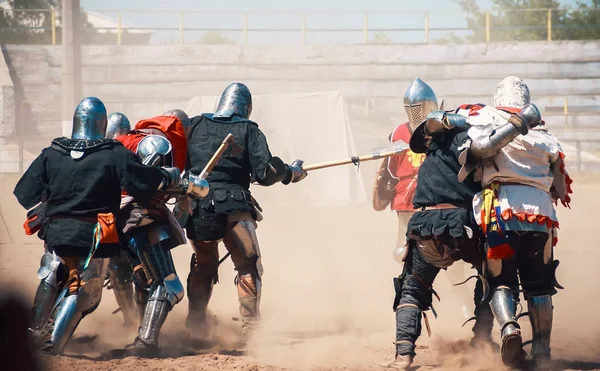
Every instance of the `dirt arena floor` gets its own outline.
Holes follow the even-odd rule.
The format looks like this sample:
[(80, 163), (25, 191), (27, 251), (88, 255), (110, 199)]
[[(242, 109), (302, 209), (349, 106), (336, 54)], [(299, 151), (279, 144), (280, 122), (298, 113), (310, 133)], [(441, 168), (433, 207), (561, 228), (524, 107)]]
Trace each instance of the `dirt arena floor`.
[[(319, 208), (282, 207), (277, 200), (261, 199), (265, 217), (258, 230), (265, 268), (261, 326), (246, 352), (236, 349), (237, 325), (231, 318), (238, 315), (233, 266), (228, 259), (220, 268), (220, 280), (209, 308), (214, 316), (211, 340), (202, 342), (193, 340), (184, 327), (187, 299), (177, 305), (169, 316), (160, 340), (163, 350), (155, 359), (144, 359), (128, 356), (124, 349), (135, 338), (135, 330), (123, 327), (121, 314), (110, 314), (117, 307), (112, 291), (105, 291), (99, 309), (83, 320), (64, 356), (44, 358), (47, 370), (109, 370), (113, 371), (196, 370), (383, 370), (375, 364), (393, 358), (394, 325), (392, 277), (400, 273), (400, 266), (391, 259), (396, 239), (396, 217), (390, 212), (374, 212), (369, 205), (360, 205)], [(555, 296), (555, 323), (551, 346), (557, 370), (600, 370), (600, 245), (595, 234), (600, 200), (597, 191), (600, 177), (575, 175), (572, 210), (559, 208), (560, 225), (559, 244), (555, 254), (561, 261), (557, 277), (565, 288)], [(499, 357), (490, 350), (472, 350), (467, 346), (470, 335), (470, 325), (460, 328), (465, 319), (460, 306), (464, 302), (471, 304), (469, 289), (473, 287), (452, 288), (446, 273), (441, 273), (435, 285), (442, 299), (435, 305), (439, 315), (437, 319), (430, 318), (433, 335), (428, 339), (425, 331), (418, 343), (419, 347), (414, 369), (503, 370)], [(3, 287), (19, 288), (32, 300), (37, 283), (36, 272), (43, 249), (37, 237), (27, 237), (21, 228), (26, 214), (15, 201), (12, 191), (17, 178), (13, 176), (0, 177), (0, 273)], [(178, 272), (184, 283), (189, 270), (190, 246), (183, 246), (174, 250)], [(530, 339), (528, 322), (524, 322), (525, 339)], [(465, 265), (454, 268), (468, 272)]]

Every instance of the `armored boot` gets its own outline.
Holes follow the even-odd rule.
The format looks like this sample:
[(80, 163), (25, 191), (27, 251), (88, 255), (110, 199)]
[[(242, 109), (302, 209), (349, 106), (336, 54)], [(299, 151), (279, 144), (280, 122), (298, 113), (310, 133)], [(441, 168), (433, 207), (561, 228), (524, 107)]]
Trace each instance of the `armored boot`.
[(40, 351), (54, 355), (61, 355), (81, 320), (87, 315), (95, 310), (98, 306), (101, 300), (103, 282), (108, 264), (108, 259), (98, 259), (96, 258), (91, 260), (90, 264), (80, 275), (77, 269), (72, 269), (69, 273), (69, 287), (65, 297), (63, 297), (48, 323), (48, 327), (46, 337), (40, 347)]
[(176, 274), (170, 274), (161, 283), (153, 285), (150, 296), (147, 303), (142, 323), (137, 337), (134, 342), (134, 347), (154, 349), (158, 347), (158, 337), (161, 329), (170, 311), (183, 297), (184, 289)]
[(150, 293), (150, 288), (147, 277), (141, 264), (135, 266), (133, 270), (134, 288), (134, 296), (135, 306), (137, 314), (137, 323), (141, 326), (148, 301)]
[(535, 369), (544, 370), (548, 370), (551, 363), (551, 355), (550, 342), (553, 318), (553, 307), (551, 295), (544, 296), (535, 296), (528, 299), (528, 309), (533, 338), (531, 354), (533, 363)]
[(383, 366), (387, 368), (399, 370), (408, 370), (412, 364), (413, 362), (414, 356), (412, 355), (396, 355), (394, 361), (388, 364), (384, 364), (380, 365)]
[(62, 290), (68, 277), (68, 269), (62, 260), (57, 255), (47, 252), (42, 257), (39, 270), (37, 275), (40, 280), (36, 293), (33, 307), (30, 312), (29, 329), (32, 333), (34, 341), (38, 346), (43, 339), (43, 333), (59, 296), (60, 291)]
[(137, 304), (134, 298), (134, 289), (132, 283), (132, 276), (133, 272), (131, 266), (128, 261), (120, 257), (111, 259), (108, 270), (109, 274), (109, 281), (118, 305), (122, 312), (124, 317), (124, 326), (129, 327), (135, 326), (139, 318)]
[(516, 319), (516, 302), (514, 294), (512, 290), (504, 285), (496, 289), (492, 294), (490, 302), (491, 310), (501, 328), (501, 352), (503, 363), (510, 367), (519, 366), (523, 361), (522, 340), (521, 331)]
[(260, 278), (255, 275), (250, 273), (246, 274), (239, 274), (236, 278), (236, 283), (240, 307), (239, 307), (242, 320), (242, 337), (244, 341), (247, 341), (255, 329), (260, 318), (260, 313), (259, 309), (261, 292), (262, 287)]
[(196, 264), (195, 254), (191, 258), (190, 271), (187, 281), (188, 311), (188, 315), (186, 321), (186, 327), (191, 330), (194, 335), (200, 338), (205, 338), (208, 332), (207, 317), (207, 310), (208, 304), (212, 295), (214, 284), (217, 282), (216, 269), (202, 269), (205, 268)]

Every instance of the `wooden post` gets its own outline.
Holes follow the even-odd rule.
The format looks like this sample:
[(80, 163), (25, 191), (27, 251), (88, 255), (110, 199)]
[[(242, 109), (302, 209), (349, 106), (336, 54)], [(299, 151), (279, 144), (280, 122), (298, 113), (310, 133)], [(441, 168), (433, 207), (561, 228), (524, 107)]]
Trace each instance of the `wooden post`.
[(62, 69), (62, 113), (63, 135), (70, 135), (72, 122), (73, 112), (77, 103), (80, 101), (82, 93), (81, 78), (81, 47), (80, 38), (82, 25), (80, 15), (80, 0), (62, 0)]
[(486, 42), (490, 43), (490, 16), (489, 12), (486, 12), (485, 15), (486, 34)]
[(548, 41), (552, 41), (552, 9), (548, 9), (548, 20), (547, 24), (548, 30)]
[(51, 10), (51, 22), (52, 44), (53, 46), (56, 45), (56, 12), (53, 8), (53, 10)]
[(117, 44), (120, 45), (122, 44), (122, 14), (119, 10), (118, 14), (117, 31)]

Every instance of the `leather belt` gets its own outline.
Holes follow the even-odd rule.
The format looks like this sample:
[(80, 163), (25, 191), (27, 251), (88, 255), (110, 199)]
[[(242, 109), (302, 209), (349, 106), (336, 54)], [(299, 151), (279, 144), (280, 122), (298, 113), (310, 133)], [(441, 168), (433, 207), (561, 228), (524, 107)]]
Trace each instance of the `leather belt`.
[(52, 216), (51, 219), (73, 219), (82, 221), (86, 222), (97, 223), (98, 221), (97, 216), (96, 218), (92, 217), (88, 217), (70, 216)]
[(443, 204), (439, 204), (431, 206), (424, 206), (416, 209), (416, 212), (421, 212), (433, 210), (437, 210), (456, 209), (464, 209), (469, 207), (465, 205), (458, 205), (446, 203), (441, 203)]

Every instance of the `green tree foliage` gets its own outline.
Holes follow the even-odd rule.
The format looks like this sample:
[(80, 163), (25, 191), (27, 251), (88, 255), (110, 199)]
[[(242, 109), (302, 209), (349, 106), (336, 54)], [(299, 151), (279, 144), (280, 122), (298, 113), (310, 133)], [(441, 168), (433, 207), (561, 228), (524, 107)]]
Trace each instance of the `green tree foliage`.
[(232, 39), (228, 37), (228, 36), (221, 32), (216, 30), (207, 31), (202, 34), (202, 36), (195, 41), (194, 44), (199, 44), (220, 45), (231, 45), (237, 43)]
[[(4, 8), (0, 8), (0, 43), (5, 44), (52, 44), (52, 12), (54, 12), (56, 21), (55, 34), (55, 40), (58, 45), (62, 43), (62, 30), (60, 26), (61, 10), (61, 0), (18, 0), (0, 1)], [(81, 10), (81, 30), (80, 35), (82, 44), (117, 44), (117, 33), (99, 32), (88, 22), (86, 13)], [(148, 44), (148, 35), (132, 34), (123, 29), (121, 39), (123, 44)]]
[[(596, 39), (600, 38), (600, 0), (592, 0), (591, 6), (582, 1), (578, 1), (576, 7), (559, 9), (562, 4), (556, 0), (492, 0), (493, 8), (489, 15), (490, 41), (523, 41), (548, 40), (548, 22), (549, 16), (551, 23), (551, 40), (569, 40)], [(474, 42), (484, 42), (486, 38), (486, 15), (477, 4), (475, 0), (456, 0), (467, 16), (467, 24), (472, 33), (465, 41)], [(555, 9), (550, 11), (546, 9)]]
[(385, 33), (381, 32), (376, 32), (371, 38), (368, 43), (371, 44), (387, 44), (392, 42), (392, 41)]
[(2, 43), (13, 44), (47, 44), (51, 42), (51, 15), (50, 11), (38, 11), (41, 9), (57, 9), (60, 2), (59, 0), (42, 0), (0, 1), (3, 6), (9, 9), (0, 8), (0, 39)]

